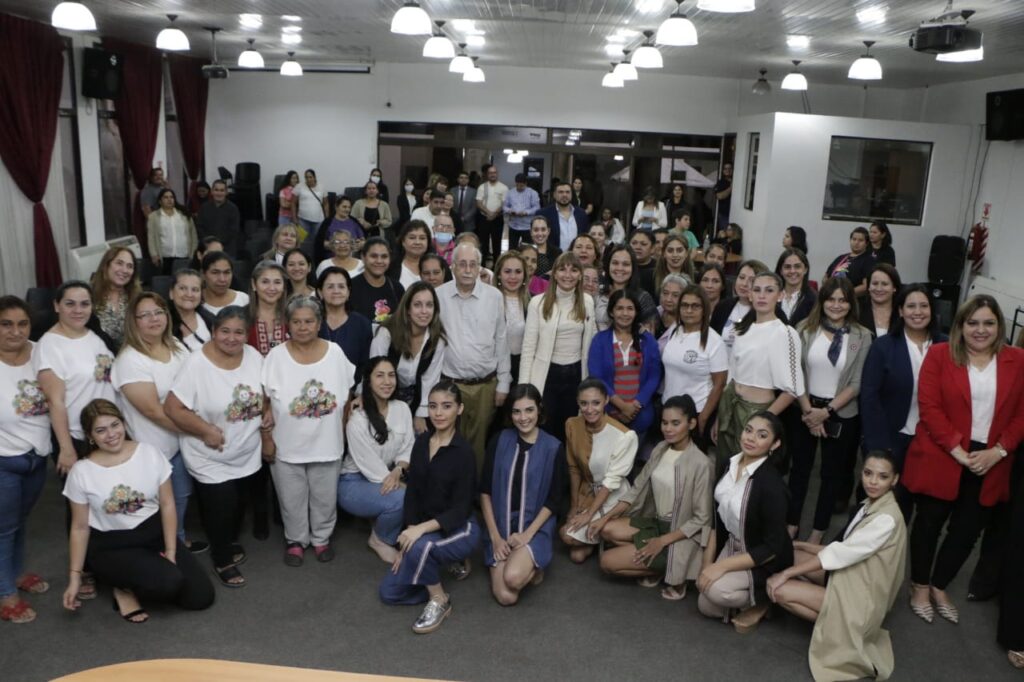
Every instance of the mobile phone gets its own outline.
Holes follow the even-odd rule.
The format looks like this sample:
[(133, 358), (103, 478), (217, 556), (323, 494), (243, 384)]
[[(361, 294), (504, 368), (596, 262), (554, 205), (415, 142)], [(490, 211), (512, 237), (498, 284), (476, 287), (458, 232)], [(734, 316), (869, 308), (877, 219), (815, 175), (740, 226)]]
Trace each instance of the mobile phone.
[(837, 439), (839, 438), (842, 430), (842, 424), (838, 422), (834, 422), (830, 420), (825, 422), (824, 427), (825, 433), (828, 438)]

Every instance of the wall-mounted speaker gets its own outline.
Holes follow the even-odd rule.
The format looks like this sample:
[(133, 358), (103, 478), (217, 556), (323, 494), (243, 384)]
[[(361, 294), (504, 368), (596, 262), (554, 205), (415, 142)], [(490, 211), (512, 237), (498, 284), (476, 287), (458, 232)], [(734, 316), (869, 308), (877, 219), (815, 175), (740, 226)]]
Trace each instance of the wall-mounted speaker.
[(82, 96), (99, 99), (115, 99), (119, 96), (122, 85), (122, 55), (97, 48), (84, 48), (83, 53), (82, 80)]

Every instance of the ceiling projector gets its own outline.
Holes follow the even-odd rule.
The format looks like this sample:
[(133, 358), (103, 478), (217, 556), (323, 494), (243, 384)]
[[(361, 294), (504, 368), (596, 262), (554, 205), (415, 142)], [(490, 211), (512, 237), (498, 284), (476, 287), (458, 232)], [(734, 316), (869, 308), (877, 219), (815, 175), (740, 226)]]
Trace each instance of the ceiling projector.
[(982, 33), (967, 26), (969, 17), (975, 14), (974, 9), (948, 12), (932, 19), (922, 22), (919, 28), (910, 36), (909, 45), (915, 51), (932, 54), (943, 54), (968, 50), (974, 50), (982, 46)]
[(202, 73), (205, 78), (210, 79), (225, 79), (229, 77), (229, 69), (223, 65), (218, 63), (215, 63), (202, 66)]

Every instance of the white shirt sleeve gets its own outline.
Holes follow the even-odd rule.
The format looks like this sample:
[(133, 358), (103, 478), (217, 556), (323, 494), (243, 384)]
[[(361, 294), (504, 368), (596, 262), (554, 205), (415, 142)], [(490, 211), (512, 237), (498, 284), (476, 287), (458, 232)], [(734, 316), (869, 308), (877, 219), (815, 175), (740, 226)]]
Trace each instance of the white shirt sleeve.
[(714, 330), (709, 330), (709, 334), (706, 346), (706, 351), (708, 355), (709, 369), (710, 373), (725, 372), (729, 370), (729, 357), (724, 343)]
[(171, 389), (174, 394), (183, 405), (190, 410), (195, 410), (196, 402), (197, 382), (199, 367), (199, 363), (196, 359), (202, 355), (202, 349), (191, 355), (179, 373)]
[(113, 386), (119, 390), (126, 385), (134, 383), (155, 383), (155, 379), (149, 367), (147, 367), (142, 355), (132, 349), (127, 349), (118, 354), (112, 368), (111, 379)]
[(383, 356), (387, 356), (390, 348), (391, 340), (390, 333), (387, 328), (382, 325), (377, 328), (372, 339), (369, 353), (370, 357)]
[(632, 469), (638, 446), (637, 434), (633, 431), (629, 430), (621, 434), (614, 451), (610, 454), (608, 468), (601, 483), (603, 487), (611, 491), (617, 490), (622, 486), (622, 482)]
[(831, 543), (819, 552), (818, 557), (824, 570), (833, 571), (849, 567), (860, 562), (876, 553), (887, 541), (895, 529), (896, 521), (888, 514), (879, 514), (866, 524), (857, 528), (844, 540)]
[(76, 461), (76, 465), (72, 467), (67, 477), (63, 491), (63, 495), (71, 502), (79, 504), (88, 504), (88, 499), (85, 492), (81, 475), (83, 467)]
[(59, 378), (64, 381), (67, 373), (64, 360), (56, 343), (52, 343), (52, 339), (47, 338), (49, 334), (45, 334), (40, 340), (37, 347), (38, 351), (38, 371), (50, 370)]
[(401, 411), (401, 418), (405, 423), (403, 428), (401, 434), (394, 434), (399, 436), (400, 440), (397, 444), (397, 450), (395, 461), (408, 464), (411, 458), (411, 451), (415, 442), (416, 434), (413, 426), (412, 417), (407, 405), (400, 401), (394, 401), (390, 409), (396, 409)]
[(384, 447), (376, 441), (371, 434), (369, 422), (363, 410), (352, 411), (346, 430), (348, 442), (349, 454), (363, 476), (369, 481), (375, 483), (381, 483), (389, 472), (378, 452)]

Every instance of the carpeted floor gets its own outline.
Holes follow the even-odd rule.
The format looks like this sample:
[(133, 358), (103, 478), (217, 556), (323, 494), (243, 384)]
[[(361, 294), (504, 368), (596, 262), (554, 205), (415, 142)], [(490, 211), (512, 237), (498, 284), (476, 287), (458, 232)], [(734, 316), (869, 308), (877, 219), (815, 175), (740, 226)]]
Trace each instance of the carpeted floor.
[[(812, 626), (781, 612), (751, 635), (737, 635), (731, 627), (699, 615), (694, 594), (675, 604), (661, 599), (658, 591), (602, 576), (593, 558), (583, 566), (572, 565), (560, 547), (543, 585), (528, 589), (519, 605), (503, 609), (490, 598), (487, 576), (478, 559), (468, 580), (450, 585), (455, 610), (440, 631), (423, 637), (409, 629), (420, 607), (387, 607), (377, 599), (377, 585), (387, 567), (365, 546), (367, 526), (347, 517), (334, 536), (339, 557), (331, 564), (317, 564), (308, 553), (305, 566), (293, 569), (282, 564), (280, 527), (272, 526), (271, 541), (258, 542), (246, 532), (243, 541), (251, 557), (243, 569), (250, 585), (237, 591), (218, 587), (217, 601), (209, 611), (193, 613), (151, 607), (151, 622), (138, 626), (125, 623), (111, 611), (109, 590), (74, 614), (63, 611), (59, 601), (66, 582), (67, 555), (62, 500), (53, 477), (30, 521), (29, 568), (52, 580), (51, 592), (31, 600), (40, 617), (31, 625), (0, 624), (0, 681), (9, 682), (44, 680), (101, 665), (148, 658), (214, 658), (292, 666), (459, 680), (499, 681), (600, 680), (810, 680), (806, 653)], [(938, 620), (929, 626), (912, 615), (902, 594), (889, 620), (896, 653), (895, 680), (1021, 680), (995, 641), (996, 605), (967, 603), (963, 595), (972, 559), (950, 591), (961, 608), (961, 623), (957, 626)]]

